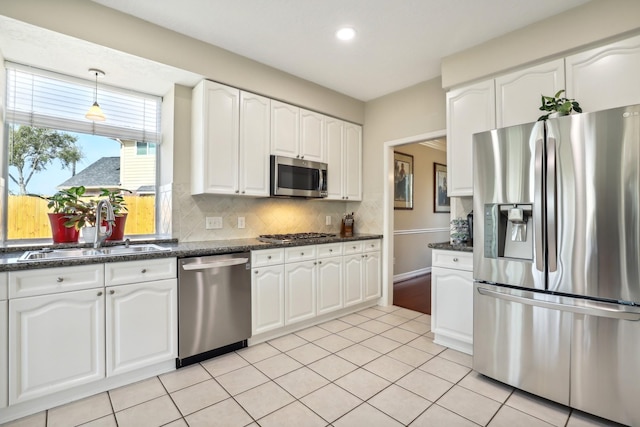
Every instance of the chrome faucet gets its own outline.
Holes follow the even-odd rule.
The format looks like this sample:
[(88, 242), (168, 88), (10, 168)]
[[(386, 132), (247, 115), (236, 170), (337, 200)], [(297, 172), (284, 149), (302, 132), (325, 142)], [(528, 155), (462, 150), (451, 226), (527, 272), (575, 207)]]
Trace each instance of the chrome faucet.
[[(99, 248), (106, 239), (111, 236), (115, 222), (115, 216), (112, 205), (108, 199), (103, 199), (98, 202), (96, 209), (96, 229), (94, 243), (94, 248)], [(102, 208), (106, 208), (106, 216), (105, 220), (107, 224), (105, 234), (101, 233), (102, 213)]]

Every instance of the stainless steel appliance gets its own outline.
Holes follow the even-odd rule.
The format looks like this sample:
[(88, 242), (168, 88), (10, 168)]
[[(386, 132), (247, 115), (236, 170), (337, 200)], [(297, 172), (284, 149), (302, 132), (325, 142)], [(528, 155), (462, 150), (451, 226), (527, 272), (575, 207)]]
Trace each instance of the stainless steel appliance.
[(201, 257), (179, 259), (178, 286), (179, 309), (178, 340), (178, 357), (176, 364), (177, 368), (247, 346), (247, 341), (251, 336), (251, 277), (250, 252)]
[(327, 233), (308, 232), (306, 233), (276, 234), (259, 235), (258, 240), (265, 242), (272, 243), (290, 243), (310, 240), (331, 237), (335, 237), (335, 234)]
[(640, 105), (568, 116), (536, 123), (485, 132), (474, 136), (474, 319), (474, 369), (485, 375), (563, 404), (628, 425), (640, 425), (640, 318)]
[(327, 197), (327, 164), (302, 159), (271, 155), (271, 168), (270, 191), (271, 196), (303, 197), (310, 198), (320, 198)]

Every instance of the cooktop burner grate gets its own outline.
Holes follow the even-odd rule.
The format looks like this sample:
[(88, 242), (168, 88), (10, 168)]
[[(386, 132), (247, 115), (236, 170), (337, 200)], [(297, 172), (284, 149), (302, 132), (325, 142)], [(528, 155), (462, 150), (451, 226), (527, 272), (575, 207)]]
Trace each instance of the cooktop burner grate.
[(284, 243), (298, 241), (303, 240), (324, 238), (329, 237), (335, 237), (335, 234), (325, 233), (308, 232), (308, 233), (277, 234), (260, 235), (258, 240), (265, 242), (276, 243)]

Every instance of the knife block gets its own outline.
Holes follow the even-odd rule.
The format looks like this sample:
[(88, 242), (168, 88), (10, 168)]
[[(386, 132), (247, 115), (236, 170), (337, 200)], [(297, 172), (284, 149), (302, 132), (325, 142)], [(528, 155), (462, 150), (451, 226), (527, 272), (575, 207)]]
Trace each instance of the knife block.
[(341, 237), (353, 237), (354, 221), (353, 219), (345, 219), (343, 218), (342, 220), (340, 233)]

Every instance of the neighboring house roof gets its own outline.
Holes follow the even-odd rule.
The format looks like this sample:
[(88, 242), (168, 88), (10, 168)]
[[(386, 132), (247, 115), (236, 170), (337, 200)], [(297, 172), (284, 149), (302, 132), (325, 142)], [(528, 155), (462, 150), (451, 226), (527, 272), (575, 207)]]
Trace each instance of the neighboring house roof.
[(58, 189), (62, 189), (77, 186), (84, 186), (88, 188), (112, 188), (120, 186), (120, 157), (102, 157), (72, 177), (57, 186)]
[(136, 191), (137, 194), (155, 194), (155, 186), (153, 185), (143, 185), (145, 186), (140, 186)]

